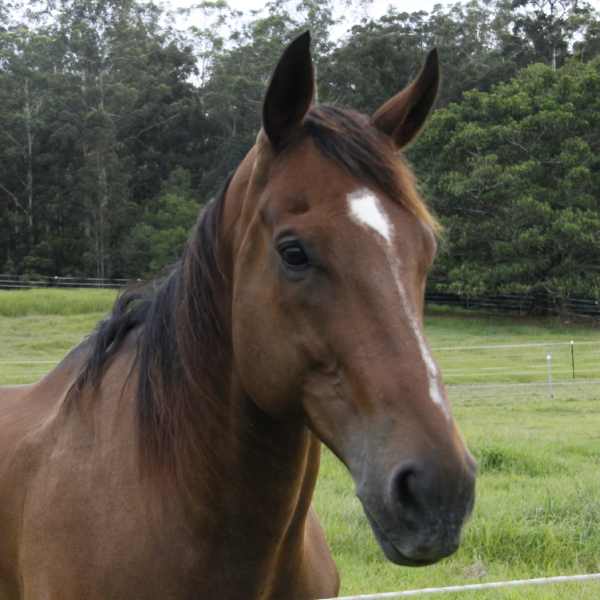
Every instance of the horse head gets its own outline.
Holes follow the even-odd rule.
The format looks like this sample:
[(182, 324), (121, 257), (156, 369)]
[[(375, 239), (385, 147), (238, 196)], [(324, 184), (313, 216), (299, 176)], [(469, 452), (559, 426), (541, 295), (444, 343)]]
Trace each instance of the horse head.
[(426, 565), (447, 556), (457, 549), (462, 526), (472, 509), (476, 466), (454, 422), (440, 372), (423, 333), (424, 292), (427, 274), (436, 253), (436, 222), (419, 196), (410, 171), (399, 153), (420, 131), (436, 97), (439, 76), (436, 52), (431, 52), (422, 71), (413, 83), (387, 102), (370, 117), (347, 110), (314, 104), (315, 82), (307, 33), (288, 46), (272, 76), (263, 106), (263, 126), (256, 143), (230, 182), (224, 214), (232, 268), (232, 341), (235, 364), (244, 389), (262, 411), (279, 420), (299, 419), (338, 456), (352, 474), (359, 499), (385, 556), (397, 564)]

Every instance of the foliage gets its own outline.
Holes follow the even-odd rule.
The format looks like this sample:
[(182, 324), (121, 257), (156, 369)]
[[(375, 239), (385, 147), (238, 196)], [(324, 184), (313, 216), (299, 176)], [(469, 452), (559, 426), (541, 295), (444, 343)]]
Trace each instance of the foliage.
[(556, 71), (545, 65), (533, 65), (520, 73), (515, 79), (488, 92), (468, 92), (462, 101), (436, 113), (412, 155), (422, 175), (425, 189), (446, 226), (443, 252), (435, 273), (453, 291), (462, 293), (544, 291), (560, 296), (581, 295), (600, 296), (600, 205), (600, 103), (600, 60), (585, 64), (575, 61)]
[(174, 167), (187, 162), (184, 131), (174, 131), (169, 124), (185, 121), (184, 108), (192, 103), (193, 89), (188, 80), (195, 67), (191, 53), (166, 39), (159, 27), (160, 14), (153, 4), (83, 0), (65, 0), (53, 4), (47, 13), (29, 23), (17, 24), (0, 34), (0, 46), (4, 52), (0, 70), (2, 110), (0, 120), (3, 150), (0, 154), (0, 189), (10, 202), (2, 234), (1, 262), (18, 262), (18, 271), (62, 274), (119, 275), (126, 269), (120, 258), (120, 248), (142, 200), (154, 194)]
[[(252, 145), (260, 124), (261, 102), (267, 81), (284, 45), (302, 30), (311, 29), (321, 98), (370, 113), (414, 77), (429, 47), (439, 47), (444, 78), (437, 106), (446, 108), (435, 116), (432, 127), (410, 155), (448, 228), (448, 245), (437, 272), (454, 289), (470, 292), (541, 287), (555, 293), (599, 294), (597, 280), (580, 276), (597, 265), (597, 125), (591, 64), (600, 53), (600, 16), (588, 3), (577, 0), (471, 0), (445, 8), (438, 4), (432, 11), (401, 12), (392, 7), (379, 19), (364, 18), (350, 26), (331, 0), (270, 0), (262, 10), (244, 14), (230, 8), (224, 0), (205, 0), (175, 16), (148, 0), (33, 0), (0, 4), (0, 272), (139, 278), (175, 261), (202, 204), (211, 197)], [(345, 12), (364, 8), (365, 0), (344, 0)], [(501, 221), (511, 216), (510, 232)], [(171, 185), (181, 175), (186, 185)], [(184, 16), (186, 30), (176, 28)]]
[(503, 33), (511, 23), (505, 8), (500, 3), (494, 10), (485, 3), (472, 1), (464, 4), (457, 3), (446, 11), (438, 4), (429, 15), (424, 11), (409, 13), (392, 9), (379, 20), (369, 20), (353, 27), (347, 42), (333, 50), (332, 59), (326, 67), (325, 76), (327, 84), (326, 97), (370, 113), (415, 77), (427, 50), (437, 46), (443, 65), (443, 85), (437, 103), (442, 106), (453, 100), (459, 100), (463, 91), (473, 88), (486, 89), (493, 83), (511, 77), (518, 69), (520, 64), (512, 57), (509, 61), (503, 46)]
[(186, 170), (179, 169), (174, 171), (159, 197), (148, 202), (141, 221), (134, 226), (129, 236), (123, 245), (124, 261), (128, 266), (130, 278), (139, 275), (151, 275), (172, 264), (178, 259), (189, 233), (190, 225), (195, 220), (199, 210), (199, 204), (192, 196), (190, 175)]

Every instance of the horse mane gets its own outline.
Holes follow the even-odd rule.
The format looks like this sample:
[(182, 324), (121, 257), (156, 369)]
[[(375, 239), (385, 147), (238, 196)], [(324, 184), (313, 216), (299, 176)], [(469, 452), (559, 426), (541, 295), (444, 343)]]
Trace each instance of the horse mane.
[(137, 330), (136, 351), (132, 372), (136, 371), (136, 408), (142, 467), (161, 467), (181, 481), (185, 464), (192, 460), (192, 452), (198, 442), (194, 438), (197, 424), (214, 422), (216, 394), (226, 379), (228, 361), (231, 354), (226, 299), (227, 281), (219, 258), (220, 226), (225, 195), (230, 181), (230, 176), (219, 194), (201, 213), (180, 259), (163, 278), (126, 289), (118, 297), (109, 316), (99, 324), (90, 337), (90, 352), (66, 398), (65, 407), (69, 408), (86, 389), (94, 389), (99, 386), (108, 367), (130, 332)]
[[(218, 405), (226, 400), (219, 398), (219, 390), (224, 390), (229, 376), (232, 350), (228, 300), (229, 284), (219, 257), (220, 235), (224, 199), (231, 179), (231, 175), (218, 196), (202, 212), (194, 228), (181, 258), (164, 278), (125, 290), (117, 299), (109, 316), (97, 326), (90, 339), (90, 349), (85, 362), (66, 398), (65, 407), (70, 407), (86, 388), (98, 388), (109, 365), (130, 333), (137, 332), (135, 361), (132, 370), (137, 376), (136, 409), (142, 467), (163, 467), (165, 472), (182, 482), (193, 471), (196, 454), (210, 452), (210, 436), (197, 440), (198, 431), (210, 429), (220, 417)], [(412, 173), (395, 151), (390, 142), (371, 125), (368, 117), (356, 112), (322, 104), (311, 109), (304, 119), (304, 136), (312, 138), (321, 153), (358, 178), (374, 186), (401, 203), (434, 231), (438, 230), (437, 222), (417, 193)]]

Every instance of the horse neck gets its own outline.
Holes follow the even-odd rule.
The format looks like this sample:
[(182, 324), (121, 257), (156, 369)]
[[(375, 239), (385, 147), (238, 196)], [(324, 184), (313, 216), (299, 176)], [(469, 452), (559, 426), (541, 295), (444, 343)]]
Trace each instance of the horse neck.
[(292, 572), (303, 560), (306, 523), (318, 471), (320, 446), (318, 440), (297, 420), (277, 423), (262, 412), (244, 391), (236, 374), (232, 371), (228, 398), (221, 403), (223, 410), (220, 421), (225, 427), (213, 436), (216, 461), (209, 465), (209, 475), (196, 490), (197, 495), (191, 499), (194, 505), (202, 507), (195, 515), (195, 529), (199, 532), (198, 541), (210, 548), (210, 561), (219, 580), (226, 581), (230, 588), (239, 590), (239, 597), (258, 597), (273, 585), (278, 574)]
[[(195, 435), (200, 445), (211, 444), (200, 456), (205, 472), (196, 490), (205, 504), (207, 492), (211, 498), (211, 520), (216, 523), (220, 517), (226, 520), (228, 528), (234, 527), (249, 540), (261, 540), (268, 556), (268, 546), (279, 547), (284, 539), (302, 539), (304, 522), (309, 508), (318, 470), (320, 446), (318, 441), (306, 427), (301, 416), (277, 421), (261, 411), (247, 393), (235, 368), (231, 338), (232, 325), (230, 320), (232, 297), (230, 282), (233, 270), (230, 241), (219, 234), (216, 238), (219, 269), (224, 276), (223, 286), (218, 293), (219, 313), (211, 316), (221, 319), (212, 333), (220, 335), (219, 349), (214, 347), (216, 339), (212, 338), (213, 347), (198, 349), (184, 343), (178, 345), (187, 354), (184, 362), (190, 367), (188, 380), (193, 382), (194, 356), (211, 356), (213, 370), (222, 374), (211, 383), (212, 402), (204, 403), (202, 398), (194, 398), (194, 390), (189, 390), (192, 405), (205, 405), (208, 411), (199, 419), (195, 419)], [(233, 230), (231, 224), (223, 223), (229, 209), (236, 213), (241, 209), (239, 194), (228, 193), (221, 209), (220, 229)], [(197, 326), (200, 315), (188, 306), (183, 312), (183, 331)], [(191, 257), (183, 270), (184, 282), (193, 284), (195, 268)], [(194, 302), (196, 290), (192, 288), (180, 298), (185, 302)]]
[(307, 511), (317, 475), (319, 460), (319, 442), (305, 426), (302, 418), (292, 418), (284, 420), (276, 420), (263, 412), (245, 392), (239, 379), (234, 372), (230, 392), (229, 427), (230, 447), (233, 451), (230, 461), (233, 478), (241, 483), (241, 491), (246, 498), (254, 498), (259, 516), (262, 510), (266, 510), (265, 516), (272, 521), (280, 511), (287, 520), (292, 513)]

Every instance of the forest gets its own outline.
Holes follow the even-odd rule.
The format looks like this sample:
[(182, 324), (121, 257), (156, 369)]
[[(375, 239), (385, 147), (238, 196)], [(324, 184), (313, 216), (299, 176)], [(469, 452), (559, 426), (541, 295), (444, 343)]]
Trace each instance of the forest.
[(410, 13), (391, 8), (377, 20), (366, 17), (367, 0), (345, 0), (342, 17), (333, 0), (271, 0), (262, 11), (242, 14), (220, 0), (200, 2), (188, 11), (169, 9), (141, 0), (0, 0), (0, 273), (29, 276), (44, 275), (135, 278), (149, 276), (177, 259), (200, 207), (209, 201), (252, 145), (259, 127), (262, 97), (272, 69), (287, 41), (310, 28), (319, 82), (319, 102), (352, 107), (368, 114), (415, 77), (429, 48), (438, 47), (444, 81), (428, 127), (407, 153), (424, 195), (444, 226), (438, 258), (430, 279), (437, 288), (463, 295), (542, 291), (557, 298), (582, 297), (600, 300), (600, 13), (581, 0), (477, 0)]

